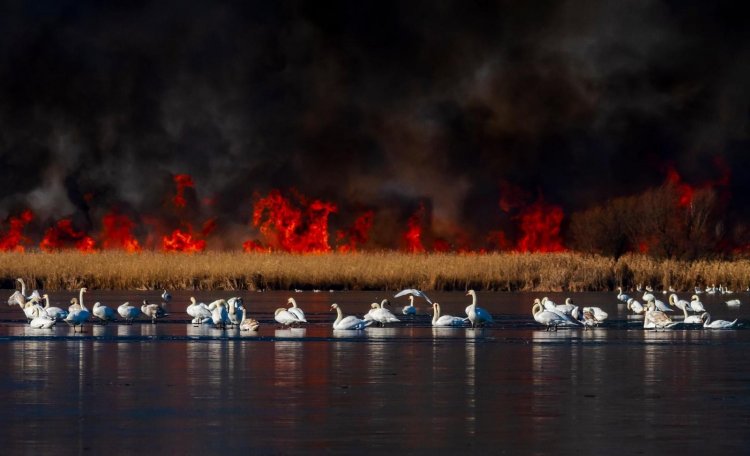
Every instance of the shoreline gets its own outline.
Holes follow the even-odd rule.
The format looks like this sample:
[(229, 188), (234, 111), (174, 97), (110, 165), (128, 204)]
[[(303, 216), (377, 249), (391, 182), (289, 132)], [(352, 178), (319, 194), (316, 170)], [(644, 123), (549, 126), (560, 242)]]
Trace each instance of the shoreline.
[(226, 252), (179, 253), (106, 251), (93, 253), (65, 251), (57, 253), (0, 252), (0, 288), (17, 288), (16, 277), (23, 278), (29, 288), (53, 290), (73, 290), (82, 286), (108, 290), (184, 289), (199, 290), (329, 290), (397, 290), (405, 288), (418, 288), (427, 291), (443, 290), (532, 291), (548, 292), (563, 291), (614, 291), (619, 285), (628, 290), (638, 284), (649, 285), (658, 290), (672, 288), (681, 291), (691, 290), (696, 286), (724, 285), (736, 292), (746, 290), (750, 282), (750, 260), (740, 259), (727, 261), (709, 260), (690, 261), (658, 260), (642, 255), (626, 255), (618, 259), (578, 253), (491, 253), (487, 254), (372, 252), (311, 254)]

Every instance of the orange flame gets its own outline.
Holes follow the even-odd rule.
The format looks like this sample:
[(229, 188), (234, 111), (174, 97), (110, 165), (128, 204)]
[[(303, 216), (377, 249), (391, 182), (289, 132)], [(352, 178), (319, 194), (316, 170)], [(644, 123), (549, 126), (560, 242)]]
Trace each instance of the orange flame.
[(184, 232), (178, 229), (174, 230), (171, 235), (162, 237), (162, 250), (168, 252), (180, 252), (189, 253), (202, 252), (206, 246), (206, 241), (204, 240), (193, 239), (192, 229), (188, 226), (188, 231)]
[(331, 251), (328, 236), (328, 216), (337, 211), (336, 205), (318, 200), (308, 203), (307, 198), (293, 190), (299, 208), (289, 199), (285, 198), (279, 190), (273, 190), (265, 197), (259, 198), (255, 204), (253, 214), (253, 225), (258, 228), (268, 244), (274, 248), (290, 252), (297, 252), (318, 253)]
[(185, 193), (185, 189), (189, 187), (194, 189), (194, 183), (191, 176), (187, 174), (176, 174), (173, 179), (176, 186), (176, 193), (173, 199), (173, 203), (175, 207), (180, 208), (184, 208), (187, 203), (184, 195)]
[(75, 248), (83, 252), (91, 252), (95, 251), (95, 241), (84, 232), (74, 230), (71, 219), (61, 219), (53, 226), (47, 229), (43, 238), (39, 245), (41, 250), (47, 252), (51, 252), (62, 249)]
[(519, 240), (516, 249), (522, 252), (559, 252), (565, 250), (560, 237), (560, 226), (563, 219), (563, 212), (561, 207), (544, 203), (541, 198), (530, 206), (524, 209), (518, 217), (520, 221), (520, 228), (523, 234)]
[(137, 252), (141, 251), (141, 247), (138, 241), (132, 234), (135, 223), (126, 216), (111, 211), (102, 218), (103, 229), (101, 242), (103, 249), (121, 249), (130, 252)]
[(339, 230), (337, 233), (337, 241), (344, 243), (338, 246), (338, 251), (343, 252), (351, 252), (356, 251), (358, 247), (366, 244), (369, 238), (369, 234), (374, 222), (374, 211), (369, 210), (357, 218), (348, 230)]
[(425, 215), (425, 210), (423, 204), (421, 204), (417, 210), (407, 221), (407, 229), (403, 236), (406, 251), (410, 253), (419, 253), (426, 252), (421, 240), (422, 230), (422, 220)]
[(16, 217), (12, 215), (8, 220), (9, 227), (8, 232), (0, 236), (0, 251), (14, 251), (21, 252), (25, 251), (25, 247), (22, 244), (30, 241), (22, 233), (23, 229), (33, 218), (33, 214), (30, 210), (26, 210)]

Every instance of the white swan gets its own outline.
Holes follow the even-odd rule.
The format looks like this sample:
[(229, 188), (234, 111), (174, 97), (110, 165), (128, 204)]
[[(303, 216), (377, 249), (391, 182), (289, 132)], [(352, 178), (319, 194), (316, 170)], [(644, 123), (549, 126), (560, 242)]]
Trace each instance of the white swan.
[(730, 307), (737, 307), (741, 305), (741, 301), (738, 299), (733, 299), (725, 301), (725, 304)]
[(141, 312), (138, 308), (129, 304), (129, 302), (125, 302), (119, 306), (118, 305), (117, 312), (128, 324), (132, 324), (133, 320), (139, 316)]
[(371, 303), (371, 310), (365, 315), (364, 319), (368, 321), (372, 320), (372, 321), (380, 323), (382, 327), (387, 323), (395, 323), (400, 321), (390, 310), (385, 307), (390, 302), (386, 299), (382, 299), (381, 303)]
[(464, 318), (454, 316), (450, 315), (441, 315), (440, 305), (436, 302), (432, 304), (434, 313), (432, 320), (432, 326), (441, 327), (457, 327), (464, 326), (466, 322)]
[(33, 310), (33, 317), (29, 324), (31, 328), (44, 329), (48, 329), (55, 325), (57, 320), (51, 317), (46, 313), (42, 307), (36, 306)]
[(163, 293), (161, 294), (161, 298), (164, 303), (168, 303), (171, 301), (172, 297), (172, 295), (165, 289), (163, 289)]
[(400, 297), (408, 294), (413, 296), (420, 297), (424, 298), (429, 304), (433, 304), (433, 303), (430, 299), (425, 293), (420, 290), (414, 289), (405, 289), (401, 291), (394, 295), (394, 297)]
[(300, 321), (294, 314), (290, 312), (285, 308), (276, 308), (274, 315), (274, 319), (283, 326), (291, 326), (300, 323)]
[(583, 308), (584, 312), (588, 310), (592, 312), (597, 321), (601, 322), (605, 321), (608, 317), (608, 313), (604, 311), (599, 307), (595, 306), (588, 306), (590, 307), (585, 307)]
[(730, 322), (726, 320), (717, 320), (711, 321), (710, 313), (705, 312), (700, 316), (704, 320), (703, 327), (707, 329), (732, 329), (736, 327), (739, 321), (736, 318), (734, 321)]
[(472, 304), (466, 307), (465, 311), (467, 318), (471, 323), (473, 327), (484, 324), (489, 323), (489, 324), (493, 323), (493, 319), (490, 313), (484, 309), (477, 306), (477, 296), (475, 290), (471, 289), (465, 294), (472, 297)]
[(164, 309), (164, 308), (157, 304), (150, 304), (145, 298), (141, 307), (141, 313), (148, 318), (151, 318), (152, 324), (156, 323), (157, 319), (166, 317), (168, 315)]
[(538, 299), (536, 299), (532, 307), (532, 315), (535, 321), (546, 326), (546, 330), (549, 331), (553, 329), (556, 330), (558, 326), (570, 326), (571, 322), (565, 315), (548, 310), (547, 311)]
[(335, 303), (331, 305), (331, 310), (336, 310), (337, 314), (337, 317), (333, 324), (333, 329), (340, 330), (363, 330), (373, 322), (365, 320), (352, 316), (348, 316), (344, 317), (341, 307)]
[(35, 310), (36, 308), (43, 309), (43, 307), (39, 304), (39, 300), (37, 298), (33, 298), (33, 299), (25, 303), (21, 307), (25, 314), (28, 321), (34, 318)]
[(677, 295), (673, 293), (674, 294), (670, 294), (669, 299), (669, 304), (681, 310), (689, 309), (691, 304), (687, 301), (682, 299), (679, 299)]
[(416, 315), (416, 308), (414, 305), (414, 296), (409, 294), (409, 298), (410, 304), (402, 308), (402, 313), (405, 315)]
[(193, 317), (192, 322), (194, 325), (203, 324), (207, 323), (212, 322), (212, 315), (211, 311), (206, 304), (202, 302), (198, 304), (194, 296), (190, 297), (191, 304), (187, 306), (186, 312), (189, 316)]
[(26, 287), (25, 282), (20, 277), (15, 280), (21, 284), (21, 291), (16, 291), (9, 297), (8, 302), (9, 305), (22, 305), (26, 303), (35, 299), (40, 301), (42, 297), (41, 296), (38, 290), (33, 290), (31, 294), (26, 295)]
[(630, 296), (624, 293), (622, 287), (620, 286), (617, 287), (618, 292), (617, 299), (621, 301), (626, 303), (630, 298), (631, 300)]
[(93, 306), (92, 311), (93, 315), (98, 318), (101, 322), (105, 323), (116, 320), (116, 312), (111, 308), (107, 306), (103, 305), (99, 302), (95, 302)]
[(627, 305), (627, 309), (628, 309), (639, 315), (644, 313), (645, 309), (641, 303), (636, 300), (632, 298), (628, 300)]
[(687, 306), (682, 307), (682, 308), (684, 316), (684, 323), (687, 324), (701, 324), (703, 323), (703, 319), (701, 315), (688, 315)]
[(693, 295), (690, 302), (690, 306), (693, 312), (706, 312), (706, 310), (703, 304), (699, 299), (698, 295)]
[(217, 327), (222, 329), (226, 329), (227, 324), (229, 321), (229, 317), (227, 307), (227, 301), (223, 299), (219, 299), (210, 303), (207, 307), (211, 311), (212, 319), (213, 324)]
[(69, 313), (77, 310), (81, 310), (82, 309), (83, 301), (83, 294), (88, 290), (84, 287), (82, 287), (79, 292), (79, 297), (77, 298), (73, 297), (70, 302), (71, 302), (71, 304), (68, 308)]
[(240, 307), (239, 310), (242, 314), (242, 318), (241, 322), (239, 326), (241, 331), (257, 331), (260, 324), (257, 320), (252, 318), (248, 318), (247, 311), (244, 307)]
[(298, 321), (302, 322), (307, 323), (307, 321), (304, 312), (297, 304), (295, 298), (289, 297), (287, 303), (292, 306), (287, 310), (291, 313), (296, 317)]
[(45, 305), (44, 309), (47, 314), (48, 315), (56, 320), (60, 321), (64, 320), (67, 316), (69, 312), (62, 309), (58, 307), (50, 307), (50, 302), (48, 293), (42, 296), (45, 301)]
[(85, 331), (84, 330), (83, 324), (90, 317), (90, 313), (84, 304), (83, 299), (83, 295), (87, 290), (84, 286), (80, 290), (79, 297), (80, 295), (79, 309), (71, 311), (65, 319), (66, 322), (74, 328), (74, 333), (76, 330), (76, 326), (80, 326), (81, 332)]
[(243, 306), (243, 301), (241, 297), (232, 297), (226, 300), (229, 323), (234, 326), (239, 325), (241, 321), (242, 316), (239, 311), (239, 308)]

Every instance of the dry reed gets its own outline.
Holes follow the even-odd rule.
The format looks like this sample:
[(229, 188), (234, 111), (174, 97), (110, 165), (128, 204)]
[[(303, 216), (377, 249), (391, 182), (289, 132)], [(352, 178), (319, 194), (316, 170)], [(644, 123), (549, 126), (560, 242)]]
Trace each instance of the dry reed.
[(114, 251), (86, 254), (71, 251), (58, 253), (0, 253), (0, 287), (15, 288), (15, 277), (23, 277), (31, 287), (52, 290), (71, 290), (83, 286), (100, 289), (220, 289), (233, 290), (280, 289), (395, 290), (412, 286), (426, 290), (463, 290), (469, 288), (499, 291), (592, 291), (611, 290), (620, 285), (628, 288), (636, 284), (651, 285), (657, 288), (675, 287), (680, 290), (688, 290), (697, 285), (723, 284), (731, 288), (744, 290), (750, 283), (750, 261), (693, 261), (657, 260), (641, 255), (626, 255), (616, 261), (610, 258), (575, 253), (537, 254), (510, 253), (474, 254), (435, 253), (431, 254), (409, 254), (394, 252), (301, 255), (281, 253), (210, 252), (195, 254), (170, 254), (151, 252), (132, 254)]

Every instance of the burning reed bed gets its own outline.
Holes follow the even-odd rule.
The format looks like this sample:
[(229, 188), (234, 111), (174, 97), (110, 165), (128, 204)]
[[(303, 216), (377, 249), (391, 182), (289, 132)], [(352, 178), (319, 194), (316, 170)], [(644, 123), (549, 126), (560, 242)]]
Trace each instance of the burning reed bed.
[(463, 290), (469, 288), (498, 291), (593, 291), (612, 290), (621, 285), (627, 288), (640, 284), (662, 288), (673, 287), (679, 290), (690, 290), (697, 285), (723, 284), (735, 290), (745, 290), (750, 282), (750, 260), (694, 261), (657, 260), (643, 255), (626, 255), (616, 261), (606, 257), (573, 253), (514, 253), (460, 254), (450, 253), (410, 254), (394, 252), (307, 254), (223, 252), (209, 252), (190, 254), (146, 252), (130, 253), (111, 251), (88, 253), (66, 251), (58, 253), (0, 253), (0, 287), (14, 289), (16, 277), (24, 278), (31, 287), (50, 290), (70, 290), (83, 286), (100, 289), (213, 289), (236, 290), (277, 289), (395, 290), (412, 286), (426, 290)]

